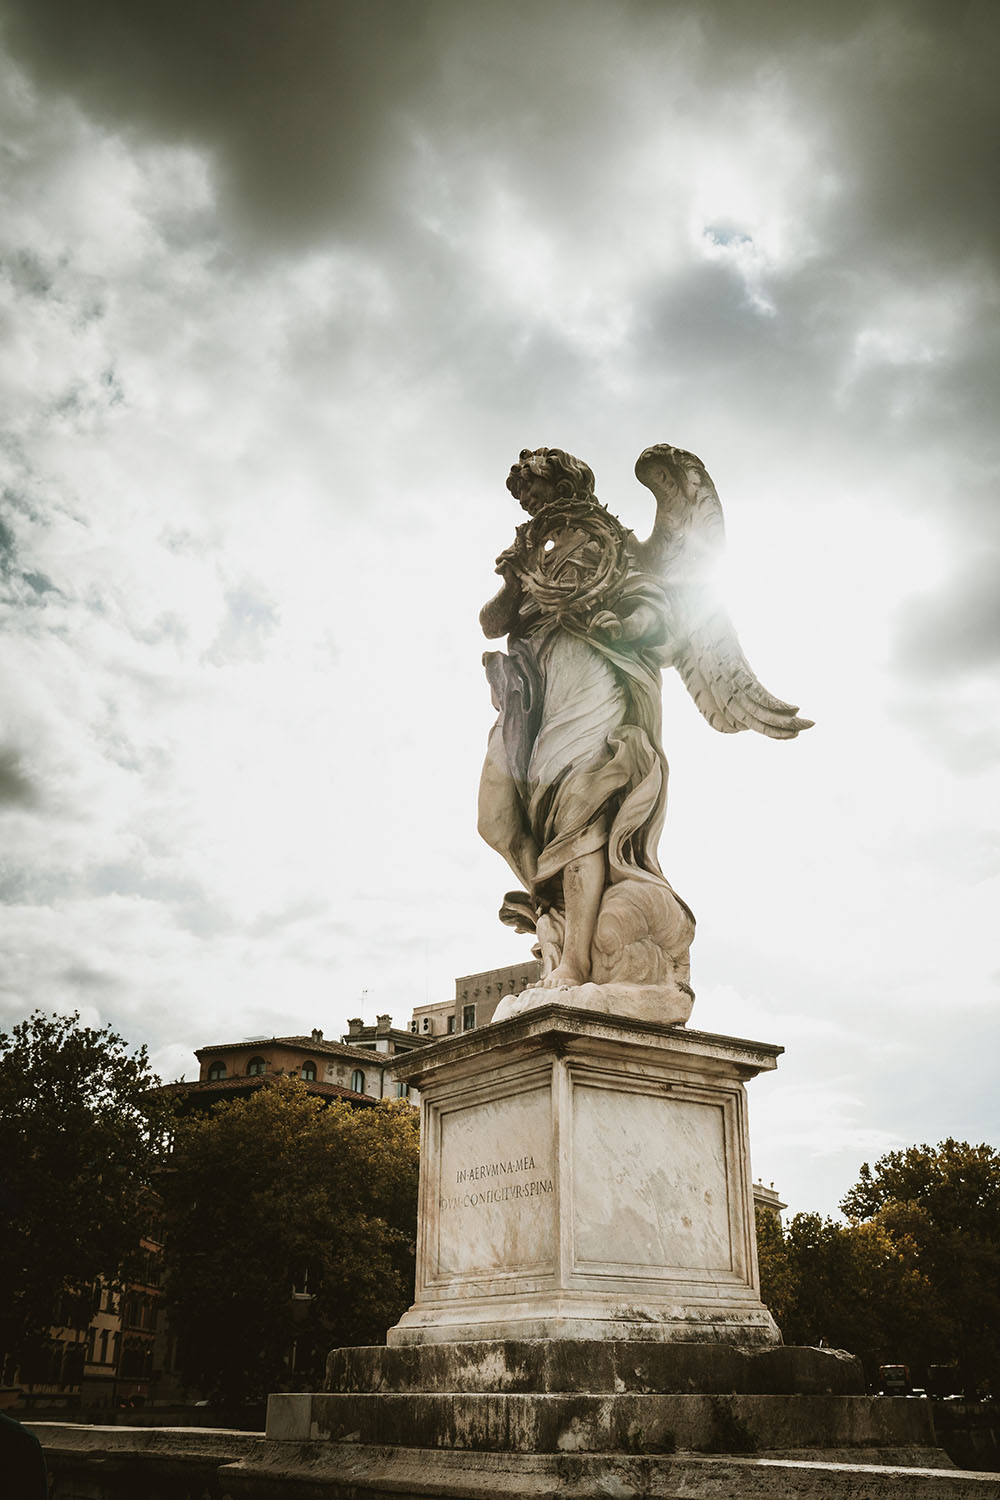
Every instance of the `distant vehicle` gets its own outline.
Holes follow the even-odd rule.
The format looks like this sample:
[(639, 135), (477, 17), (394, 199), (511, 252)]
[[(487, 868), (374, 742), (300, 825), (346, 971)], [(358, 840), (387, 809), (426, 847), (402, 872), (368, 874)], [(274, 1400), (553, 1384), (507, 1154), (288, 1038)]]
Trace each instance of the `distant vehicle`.
[(888, 1396), (904, 1396), (912, 1394), (912, 1389), (908, 1367), (902, 1364), (887, 1364), (879, 1367), (879, 1385), (882, 1394)]

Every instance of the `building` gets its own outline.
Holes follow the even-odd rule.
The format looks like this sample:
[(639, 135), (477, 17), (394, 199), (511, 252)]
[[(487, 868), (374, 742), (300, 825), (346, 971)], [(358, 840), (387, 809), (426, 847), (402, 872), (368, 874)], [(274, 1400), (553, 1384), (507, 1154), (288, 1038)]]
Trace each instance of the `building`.
[(410, 1028), (412, 1034), (426, 1040), (433, 1040), (489, 1024), (501, 999), (508, 994), (516, 994), (537, 983), (540, 977), (540, 968), (537, 960), (462, 976), (455, 980), (455, 998), (414, 1007)]
[[(341, 1038), (346, 1047), (373, 1055), (373, 1067), (381, 1068), (381, 1097), (409, 1097), (413, 1103), (417, 1103), (417, 1094), (406, 1085), (396, 1083), (391, 1068), (386, 1065), (388, 1060), (422, 1046), (432, 1039), (431, 1035), (414, 1034), (412, 1023), (410, 1030), (396, 1029), (389, 1015), (376, 1016), (376, 1026), (366, 1026), (360, 1018), (349, 1020), (347, 1034)], [(357, 1073), (371, 1066), (356, 1060), (353, 1072)]]
[(21, 1386), (27, 1410), (36, 1411), (77, 1407), (100, 1408), (144, 1405), (155, 1395), (163, 1399), (165, 1368), (169, 1362), (161, 1276), (163, 1225), (156, 1196), (150, 1196), (146, 1227), (131, 1278), (118, 1288), (103, 1278), (81, 1293), (64, 1292), (59, 1298), (47, 1339), (23, 1365), (4, 1362), (3, 1381)]
[(753, 1199), (755, 1209), (761, 1209), (773, 1215), (780, 1225), (782, 1211), (786, 1209), (788, 1205), (781, 1200), (772, 1182), (768, 1187), (761, 1181), (757, 1181), (752, 1184)]
[(355, 1105), (371, 1105), (384, 1098), (399, 1097), (389, 1064), (396, 1052), (422, 1045), (424, 1039), (392, 1027), (390, 1016), (379, 1016), (374, 1027), (365, 1027), (360, 1019), (349, 1022), (349, 1034), (340, 1041), (325, 1040), (322, 1030), (315, 1029), (307, 1036), (259, 1037), (210, 1045), (194, 1050), (199, 1063), (199, 1079), (165, 1085), (164, 1092), (184, 1100), (185, 1108), (206, 1109), (222, 1098), (244, 1097), (282, 1076), (300, 1078), (314, 1095), (326, 1098), (342, 1098)]

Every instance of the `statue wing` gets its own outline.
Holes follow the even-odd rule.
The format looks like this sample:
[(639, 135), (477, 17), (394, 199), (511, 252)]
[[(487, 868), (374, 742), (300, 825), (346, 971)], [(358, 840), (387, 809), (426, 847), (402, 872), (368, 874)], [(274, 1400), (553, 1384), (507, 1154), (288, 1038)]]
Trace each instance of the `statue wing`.
[(774, 738), (793, 738), (813, 722), (798, 717), (798, 708), (777, 698), (764, 688), (743, 653), (733, 624), (714, 592), (710, 575), (725, 546), (724, 520), (718, 494), (701, 461), (694, 455), (665, 444), (646, 449), (636, 463), (636, 475), (657, 500), (656, 522), (649, 539), (637, 547), (641, 567), (662, 579), (673, 609), (672, 634), (661, 664), (675, 666), (701, 713), (716, 730), (728, 734), (750, 729)]
[(687, 615), (687, 627), (682, 640), (672, 651), (672, 660), (701, 713), (716, 730), (728, 734), (750, 729), (774, 738), (787, 739), (812, 726), (812, 721), (798, 717), (798, 707), (780, 700), (765, 689), (742, 652), (735, 630), (725, 611), (719, 606), (706, 608), (696, 599), (673, 596), (680, 622)]

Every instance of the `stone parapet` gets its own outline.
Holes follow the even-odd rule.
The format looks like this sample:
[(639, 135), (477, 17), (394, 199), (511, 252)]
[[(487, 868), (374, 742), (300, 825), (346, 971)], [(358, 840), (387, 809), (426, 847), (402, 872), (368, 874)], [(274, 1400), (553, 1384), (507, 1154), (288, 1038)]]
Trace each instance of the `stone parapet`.
[(818, 1461), (811, 1458), (678, 1455), (622, 1455), (564, 1452), (559, 1455), (390, 1449), (354, 1444), (262, 1442), (251, 1455), (220, 1471), (225, 1494), (236, 1500), (555, 1500), (720, 1500), (907, 1500), (995, 1500), (999, 1476), (931, 1467), (914, 1455), (912, 1464), (878, 1466), (856, 1461)]
[[(41, 1442), (50, 1478), (52, 1500), (190, 1500), (220, 1500), (227, 1491), (220, 1486), (219, 1475), (223, 1467), (257, 1451), (263, 1435), (227, 1429), (105, 1426), (39, 1421), (24, 1424)], [(0, 1496), (8, 1494), (0, 1474)]]
[[(248, 1433), (213, 1430), (109, 1428), (41, 1422), (28, 1424), (43, 1445), (53, 1485), (52, 1500), (188, 1500), (196, 1494), (202, 1500), (553, 1500), (592, 1500), (599, 1495), (619, 1500), (824, 1500), (993, 1500), (1000, 1491), (1000, 1475), (933, 1467), (944, 1460), (916, 1447), (879, 1450), (880, 1465), (863, 1461), (875, 1450), (830, 1450), (822, 1458), (801, 1448), (766, 1455), (605, 1453), (565, 1449), (553, 1454), (373, 1446), (355, 1441), (275, 1440)], [(886, 1406), (920, 1405), (889, 1400)]]

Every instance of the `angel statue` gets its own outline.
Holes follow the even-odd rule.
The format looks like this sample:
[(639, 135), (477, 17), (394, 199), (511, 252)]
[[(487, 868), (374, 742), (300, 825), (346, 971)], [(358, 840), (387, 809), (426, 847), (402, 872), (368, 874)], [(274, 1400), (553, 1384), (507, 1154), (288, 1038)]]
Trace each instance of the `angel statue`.
[(507, 636), (508, 651), (483, 655), (498, 717), (491, 733), (480, 788), (479, 828), (484, 840), (505, 857), (522, 886), (506, 897), (499, 916), (520, 931), (534, 932), (543, 975), (538, 986), (501, 1000), (494, 1021), (550, 1001), (668, 1024), (686, 1022), (694, 1000), (688, 963), (695, 917), (663, 876), (656, 854), (666, 802), (667, 766), (661, 743), (660, 668), (674, 666), (711, 727), (727, 734), (751, 729), (777, 739), (791, 739), (812, 723), (763, 688), (740, 649), (733, 626), (713, 595), (709, 572), (725, 541), (722, 511), (716, 489), (698, 457), (662, 443), (641, 453), (634, 472), (656, 499), (656, 521), (643, 543), (596, 499), (591, 468), (558, 448), (523, 449), (506, 483), (529, 516), (496, 564), (503, 585), (479, 615), (487, 639)]

